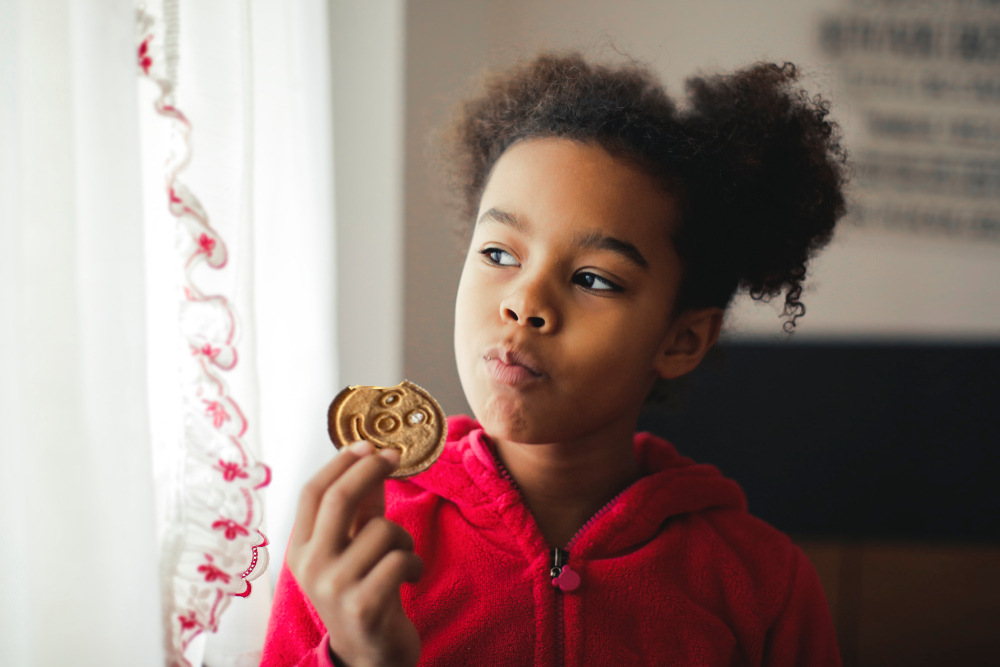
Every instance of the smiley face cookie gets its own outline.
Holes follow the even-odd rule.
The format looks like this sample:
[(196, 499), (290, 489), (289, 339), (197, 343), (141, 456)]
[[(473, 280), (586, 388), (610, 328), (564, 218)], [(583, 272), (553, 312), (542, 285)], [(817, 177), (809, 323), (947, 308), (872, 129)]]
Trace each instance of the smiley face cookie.
[(393, 447), (401, 452), (400, 466), (390, 477), (401, 478), (417, 474), (430, 466), (443, 450), (447, 435), (447, 426), (443, 410), (432, 396), (417, 385), (405, 380), (395, 387), (351, 386), (341, 391), (331, 404), (328, 413), (328, 432), (335, 446), (340, 449), (358, 440), (366, 440), (378, 449)]

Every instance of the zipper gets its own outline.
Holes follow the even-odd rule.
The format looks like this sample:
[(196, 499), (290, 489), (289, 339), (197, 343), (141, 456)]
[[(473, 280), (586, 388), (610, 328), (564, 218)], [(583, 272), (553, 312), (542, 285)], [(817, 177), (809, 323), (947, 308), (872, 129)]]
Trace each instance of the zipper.
[[(562, 561), (559, 566), (561, 568), (565, 566), (572, 546), (581, 535), (600, 518), (609, 511), (631, 485), (621, 491), (602, 507), (584, 523), (572, 537), (563, 549), (552, 549), (553, 568), (556, 568), (555, 559), (555, 551), (561, 551), (564, 555)], [(505, 467), (494, 449), (492, 451), (495, 464), (502, 478), (509, 482), (518, 494), (521, 495), (523, 502), (523, 496), (516, 482)], [(560, 575), (560, 572), (550, 575), (554, 578)]]
[(628, 486), (615, 496), (595, 513), (571, 538), (565, 547), (565, 551), (569, 552), (572, 546), (579, 537), (600, 518), (610, 510), (612, 506), (616, 503), (631, 485)]
[(569, 551), (562, 549), (556, 548), (551, 550), (551, 561), (550, 576), (553, 583), (551, 584), (563, 592), (570, 592), (579, 587), (580, 582), (580, 578), (579, 574), (572, 570), (567, 563), (569, 556)]
[(557, 585), (555, 593), (555, 602), (554, 617), (555, 629), (554, 654), (556, 667), (563, 667), (565, 664), (565, 633), (564, 610), (564, 597), (565, 593)]
[[(571, 548), (578, 538), (616, 503), (628, 487), (620, 492), (594, 514), (571, 538), (564, 548), (552, 548), (550, 554), (551, 565), (549, 573), (555, 592), (555, 642), (554, 651), (557, 667), (561, 667), (565, 661), (564, 595), (577, 589), (582, 581), (579, 574), (570, 568), (568, 562)], [(505, 467), (493, 448), (493, 457), (501, 477), (510, 483), (523, 500), (523, 496), (516, 482)]]

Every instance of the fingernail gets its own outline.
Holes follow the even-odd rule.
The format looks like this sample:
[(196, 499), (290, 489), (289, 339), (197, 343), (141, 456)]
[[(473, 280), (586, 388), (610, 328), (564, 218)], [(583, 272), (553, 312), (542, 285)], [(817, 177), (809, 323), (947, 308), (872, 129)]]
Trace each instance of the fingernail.
[(394, 466), (399, 464), (401, 457), (400, 452), (396, 449), (392, 447), (387, 447), (379, 451), (379, 455), (385, 458), (393, 464)]
[(356, 455), (363, 456), (370, 454), (374, 448), (369, 442), (363, 440), (354, 443), (349, 446), (349, 450)]

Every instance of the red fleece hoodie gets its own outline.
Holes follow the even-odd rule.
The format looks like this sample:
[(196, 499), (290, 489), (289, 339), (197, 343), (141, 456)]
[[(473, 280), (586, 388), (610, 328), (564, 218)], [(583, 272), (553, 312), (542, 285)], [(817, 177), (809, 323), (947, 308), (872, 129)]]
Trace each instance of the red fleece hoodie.
[[(603, 665), (840, 665), (831, 617), (819, 579), (803, 553), (782, 533), (748, 514), (742, 489), (711, 466), (695, 464), (664, 441), (644, 432), (635, 436), (635, 452), (644, 475), (593, 517), (567, 545), (568, 557), (558, 582), (553, 581), (553, 554), (513, 484), (496, 464), (489, 441), (476, 422), (464, 416), (449, 419), (449, 444), (435, 466), (411, 479), (387, 482), (387, 516), (412, 533), (425, 570), (419, 583), (402, 587), (402, 601), (423, 642), (420, 665), (598, 666)], [(261, 667), (330, 665), (325, 627), (285, 566), (279, 577)]]

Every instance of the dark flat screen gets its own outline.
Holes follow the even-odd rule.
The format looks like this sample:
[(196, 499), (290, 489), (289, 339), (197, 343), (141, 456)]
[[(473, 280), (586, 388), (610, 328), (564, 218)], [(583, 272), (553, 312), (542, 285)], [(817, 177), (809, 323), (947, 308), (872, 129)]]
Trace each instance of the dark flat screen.
[(840, 344), (729, 344), (723, 346), (721, 358), (696, 369), (678, 407), (652, 409), (640, 419), (640, 427), (667, 438), (686, 456), (715, 465), (744, 486), (751, 512), (786, 532), (797, 535), (837, 538), (1000, 542), (1000, 345)]

